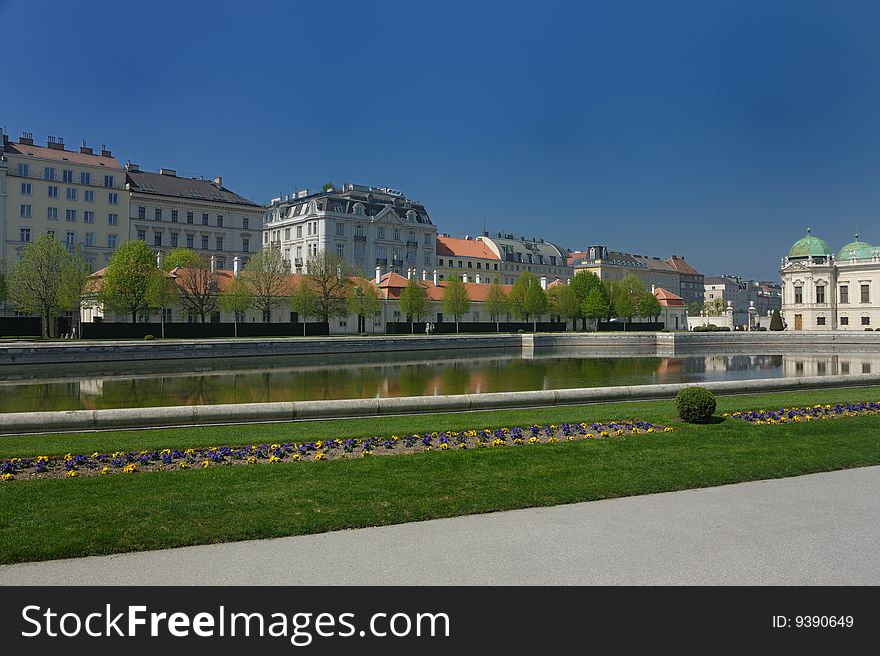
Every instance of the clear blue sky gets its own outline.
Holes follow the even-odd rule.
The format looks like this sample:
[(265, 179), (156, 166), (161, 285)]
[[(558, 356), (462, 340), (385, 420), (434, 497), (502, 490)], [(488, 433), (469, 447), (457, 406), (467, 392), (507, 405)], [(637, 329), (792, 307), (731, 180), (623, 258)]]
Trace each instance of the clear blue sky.
[(482, 227), (544, 237), (574, 248), (594, 244), (649, 255), (683, 254), (707, 275), (729, 272), (777, 280), (779, 259), (808, 226), (837, 250), (858, 230), (866, 242), (880, 243), (880, 4), (874, 0), (816, 1), (686, 0), (559, 3), (399, 2), (48, 2), (44, 0), (0, 0), (5, 74), (0, 81), (0, 122), (16, 138), (24, 129), (41, 141), (50, 133), (75, 146), (82, 137), (148, 169), (175, 168), (183, 175), (223, 176), (226, 186), (257, 201), (329, 181), (392, 186), (425, 203), (439, 230), (458, 236), (478, 234)]

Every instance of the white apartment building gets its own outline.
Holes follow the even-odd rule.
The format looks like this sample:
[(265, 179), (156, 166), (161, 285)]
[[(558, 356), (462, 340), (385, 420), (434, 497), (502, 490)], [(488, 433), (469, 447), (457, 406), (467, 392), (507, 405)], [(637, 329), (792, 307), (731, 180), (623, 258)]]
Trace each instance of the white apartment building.
[(43, 234), (50, 234), (71, 249), (79, 248), (93, 270), (105, 266), (117, 244), (128, 237), (129, 194), (125, 188), (125, 171), (121, 165), (103, 145), (97, 153), (83, 142), (79, 150), (67, 150), (62, 138), (49, 136), (45, 146), (35, 145), (32, 133), (24, 133), (17, 143), (4, 134), (0, 138), (0, 157), (5, 160), (5, 222), (3, 234), (5, 267), (7, 271), (12, 269), (27, 244)]
[(787, 257), (783, 258), (781, 270), (782, 286), (782, 316), (788, 330), (876, 330), (880, 325), (880, 248), (861, 241), (857, 234), (854, 240), (841, 248), (836, 257), (827, 242), (812, 235), (808, 228), (808, 235), (793, 244)]
[(335, 253), (348, 262), (354, 271), (371, 278), (377, 269), (382, 273), (390, 271), (406, 276), (409, 271), (433, 271), (436, 261), (436, 230), (423, 204), (408, 198), (401, 192), (387, 187), (378, 188), (347, 183), (342, 188), (314, 193), (307, 190), (272, 200), (265, 217), (263, 233), (263, 248), (279, 248), (294, 273), (304, 273), (309, 256), (327, 251)]
[(177, 247), (193, 249), (208, 258), (213, 258), (216, 270), (232, 269), (236, 255), (243, 264), (260, 248), (260, 238), (264, 210), (261, 206), (225, 188), (220, 177), (209, 180), (198, 178), (178, 177), (174, 169), (161, 169), (159, 173), (141, 171), (137, 165), (129, 163), (126, 167), (127, 186), (131, 194), (129, 222), (131, 240), (140, 239), (157, 251), (167, 251)]
[(574, 270), (568, 262), (569, 251), (550, 242), (537, 238), (517, 237), (510, 233), (497, 232), (493, 237), (485, 231), (475, 239), (484, 243), (500, 259), (502, 266), (501, 284), (513, 284), (523, 271), (529, 271), (540, 278), (545, 277), (551, 282), (558, 279), (566, 283), (573, 276)]

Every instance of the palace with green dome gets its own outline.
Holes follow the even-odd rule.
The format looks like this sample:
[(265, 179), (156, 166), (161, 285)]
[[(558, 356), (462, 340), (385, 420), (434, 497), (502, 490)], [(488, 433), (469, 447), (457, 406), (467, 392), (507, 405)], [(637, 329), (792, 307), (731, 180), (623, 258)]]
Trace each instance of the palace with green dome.
[(808, 227), (807, 234), (792, 245), (782, 263), (781, 273), (782, 285), (782, 316), (787, 330), (854, 330), (858, 331), (880, 329), (880, 246), (874, 246), (861, 240), (858, 235), (835, 253), (826, 241), (814, 235)]

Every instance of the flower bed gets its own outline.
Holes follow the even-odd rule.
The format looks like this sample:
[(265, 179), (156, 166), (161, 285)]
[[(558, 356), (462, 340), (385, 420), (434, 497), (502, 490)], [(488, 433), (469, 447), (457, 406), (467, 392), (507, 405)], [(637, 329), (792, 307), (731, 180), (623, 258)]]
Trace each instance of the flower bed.
[(434, 432), (422, 435), (414, 434), (403, 436), (337, 439), (323, 441), (200, 448), (82, 454), (69, 453), (60, 458), (42, 455), (34, 458), (12, 458), (0, 462), (0, 477), (3, 481), (40, 478), (74, 478), (86, 476), (211, 467), (216, 466), (266, 464), (282, 462), (315, 462), (343, 458), (361, 458), (379, 455), (392, 455), (431, 451), (447, 451), (459, 449), (511, 447), (617, 437), (673, 431), (672, 427), (665, 427), (638, 420), (616, 422), (534, 425), (524, 428), (475, 429), (458, 432)]
[(724, 413), (723, 416), (744, 420), (755, 425), (767, 425), (806, 422), (869, 415), (880, 414), (880, 402), (858, 402), (860, 403), (834, 404), (819, 404), (811, 406), (786, 408), (781, 408), (773, 410), (739, 411), (731, 413)]

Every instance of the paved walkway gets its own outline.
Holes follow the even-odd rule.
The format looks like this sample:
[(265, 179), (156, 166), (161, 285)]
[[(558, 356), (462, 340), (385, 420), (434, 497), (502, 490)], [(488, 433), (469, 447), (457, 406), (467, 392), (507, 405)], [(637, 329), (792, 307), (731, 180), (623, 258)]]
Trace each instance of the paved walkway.
[(200, 584), (304, 584), (434, 585), (523, 584), (880, 584), (880, 466), (704, 489), (463, 517), (315, 535), (0, 567), (0, 584), (157, 584), (161, 585)]

